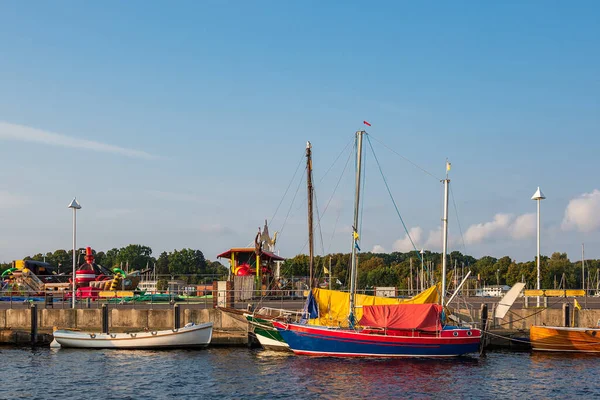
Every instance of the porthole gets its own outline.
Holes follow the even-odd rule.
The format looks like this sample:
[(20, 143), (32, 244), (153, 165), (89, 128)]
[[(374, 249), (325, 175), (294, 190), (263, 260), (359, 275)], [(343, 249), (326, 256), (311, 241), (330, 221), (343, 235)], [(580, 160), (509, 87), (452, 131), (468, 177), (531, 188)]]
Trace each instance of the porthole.
[(472, 331), (468, 331), (467, 334), (468, 336), (472, 336)]
[(458, 336), (458, 332), (456, 330), (454, 333), (453, 331), (453, 336), (456, 336), (454, 337)]

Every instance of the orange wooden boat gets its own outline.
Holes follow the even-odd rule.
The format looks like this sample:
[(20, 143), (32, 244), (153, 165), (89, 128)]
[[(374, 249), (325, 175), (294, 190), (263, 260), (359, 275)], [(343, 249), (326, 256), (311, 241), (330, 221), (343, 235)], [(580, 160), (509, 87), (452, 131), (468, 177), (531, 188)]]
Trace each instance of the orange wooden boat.
[(596, 353), (600, 353), (600, 328), (570, 327), (536, 326), (534, 324), (530, 329), (530, 340), (533, 350), (538, 351), (567, 352)]

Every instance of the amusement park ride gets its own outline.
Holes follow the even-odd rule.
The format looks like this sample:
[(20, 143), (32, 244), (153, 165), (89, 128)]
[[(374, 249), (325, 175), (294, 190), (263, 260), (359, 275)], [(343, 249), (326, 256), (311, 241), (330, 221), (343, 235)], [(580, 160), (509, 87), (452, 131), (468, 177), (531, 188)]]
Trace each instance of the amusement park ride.
[[(13, 262), (13, 267), (3, 272), (1, 277), (2, 291), (1, 296), (43, 296), (48, 293), (61, 294), (66, 298), (70, 298), (73, 281), (72, 276), (60, 274), (48, 263), (29, 260), (18, 260)], [(111, 270), (95, 263), (91, 247), (86, 247), (85, 262), (77, 269), (74, 282), (78, 299), (106, 297), (119, 297), (119, 294), (130, 294), (137, 287), (141, 278), (140, 271), (135, 271), (129, 274), (118, 268)]]

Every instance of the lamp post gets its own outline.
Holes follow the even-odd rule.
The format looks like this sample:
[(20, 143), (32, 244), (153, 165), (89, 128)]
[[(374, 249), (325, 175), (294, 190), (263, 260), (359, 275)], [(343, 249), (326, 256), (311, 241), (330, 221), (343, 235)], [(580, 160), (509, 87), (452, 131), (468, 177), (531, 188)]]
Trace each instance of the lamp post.
[[(537, 290), (541, 290), (540, 283), (540, 206), (541, 200), (546, 199), (546, 198), (540, 189), (539, 186), (534, 194), (531, 199), (537, 201), (537, 287), (536, 285)], [(537, 300), (537, 307), (541, 306), (540, 305), (540, 298), (538, 295)]]
[(81, 205), (77, 201), (75, 197), (67, 207), (73, 209), (73, 251), (72, 280), (72, 308), (75, 309), (76, 307), (76, 286), (75, 282), (77, 257), (76, 252), (76, 211), (81, 209)]

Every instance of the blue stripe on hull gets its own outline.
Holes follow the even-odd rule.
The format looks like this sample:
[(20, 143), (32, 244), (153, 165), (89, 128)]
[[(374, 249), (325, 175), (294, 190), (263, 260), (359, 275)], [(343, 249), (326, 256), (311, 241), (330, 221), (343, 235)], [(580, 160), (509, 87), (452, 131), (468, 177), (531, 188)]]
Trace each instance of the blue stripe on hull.
[(383, 357), (450, 357), (479, 352), (479, 341), (474, 341), (470, 343), (455, 344), (439, 343), (431, 339), (427, 339), (427, 343), (403, 343), (399, 340), (393, 343), (377, 341), (376, 337), (370, 340), (364, 337), (358, 340), (353, 340), (338, 338), (327, 335), (286, 330), (278, 330), (293, 351), (300, 354), (315, 355), (345, 356), (350, 357), (362, 356)]

